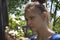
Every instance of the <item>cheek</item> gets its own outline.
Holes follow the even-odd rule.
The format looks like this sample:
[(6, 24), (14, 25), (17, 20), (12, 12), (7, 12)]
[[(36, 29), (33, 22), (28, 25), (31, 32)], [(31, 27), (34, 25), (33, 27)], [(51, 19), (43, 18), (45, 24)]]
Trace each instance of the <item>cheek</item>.
[(32, 26), (33, 24), (32, 30), (36, 32), (37, 31), (41, 28), (41, 24), (40, 20), (35, 19), (37, 20), (32, 21)]
[(32, 25), (34, 25), (36, 27), (40, 26), (41, 23), (40, 20), (35, 19), (37, 20), (32, 21)]
[(35, 24), (38, 28), (42, 26), (42, 22), (43, 23), (41, 19), (36, 19)]
[(33, 31), (37, 32), (41, 27), (40, 23), (37, 21), (35, 21), (32, 25), (34, 26)]

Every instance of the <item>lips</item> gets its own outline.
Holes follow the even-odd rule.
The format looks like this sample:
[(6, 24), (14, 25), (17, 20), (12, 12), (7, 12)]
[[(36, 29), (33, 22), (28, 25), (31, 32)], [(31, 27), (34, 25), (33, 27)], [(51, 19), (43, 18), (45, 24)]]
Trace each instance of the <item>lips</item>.
[(32, 28), (32, 26), (29, 26), (29, 28)]
[(29, 25), (27, 26), (31, 29), (35, 28), (33, 27), (35, 26)]
[(32, 29), (35, 28), (33, 26), (29, 26), (31, 30)]

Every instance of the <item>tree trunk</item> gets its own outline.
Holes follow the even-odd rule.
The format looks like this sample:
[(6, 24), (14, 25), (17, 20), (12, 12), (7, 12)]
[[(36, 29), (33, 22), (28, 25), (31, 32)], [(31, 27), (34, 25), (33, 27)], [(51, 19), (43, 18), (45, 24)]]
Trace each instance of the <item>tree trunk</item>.
[(7, 0), (0, 0), (0, 38), (1, 40), (5, 40), (5, 28), (8, 24), (8, 16), (7, 5)]

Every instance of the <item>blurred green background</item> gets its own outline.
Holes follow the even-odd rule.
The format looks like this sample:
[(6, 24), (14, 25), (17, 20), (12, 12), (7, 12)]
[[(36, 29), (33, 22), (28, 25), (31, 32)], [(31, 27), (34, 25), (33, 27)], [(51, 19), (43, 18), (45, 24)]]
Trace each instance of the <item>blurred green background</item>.
[[(19, 37), (29, 37), (31, 35), (35, 34), (26, 26), (26, 22), (24, 18), (24, 8), (25, 8), (26, 3), (28, 3), (31, 2), (31, 0), (8, 0), (8, 14), (9, 14), (9, 26), (6, 27), (6, 32), (11, 33), (12, 35), (15, 36), (16, 38), (19, 38)], [(51, 22), (50, 25), (51, 25), (51, 29), (57, 33), (60, 33), (60, 0), (48, 0), (47, 3), (45, 3), (46, 7), (48, 8), (48, 10), (51, 16)], [(32, 1), (33, 1), (33, 0)]]

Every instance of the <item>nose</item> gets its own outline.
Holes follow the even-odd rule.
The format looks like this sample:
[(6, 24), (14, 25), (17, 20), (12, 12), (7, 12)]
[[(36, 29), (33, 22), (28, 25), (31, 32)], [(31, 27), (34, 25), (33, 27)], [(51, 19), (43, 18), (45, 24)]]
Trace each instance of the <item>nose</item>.
[(26, 23), (30, 26), (31, 25), (31, 21), (29, 21)]

